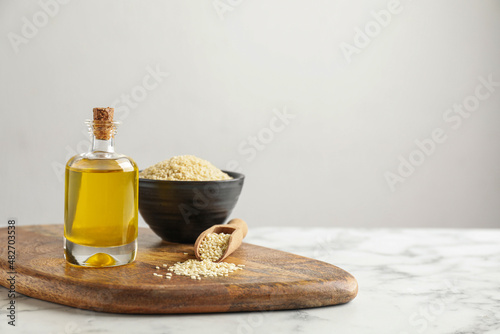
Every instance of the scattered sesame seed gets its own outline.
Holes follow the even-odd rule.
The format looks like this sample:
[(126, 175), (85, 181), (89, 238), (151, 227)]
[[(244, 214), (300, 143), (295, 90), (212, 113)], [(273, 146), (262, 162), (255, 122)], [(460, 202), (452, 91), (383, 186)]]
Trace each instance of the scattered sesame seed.
[(231, 263), (227, 263), (223, 262), (217, 263), (207, 260), (199, 261), (195, 259), (190, 259), (184, 262), (179, 262), (170, 267), (169, 270), (173, 271), (177, 275), (182, 275), (187, 276), (193, 279), (197, 279), (197, 277), (214, 277), (227, 275), (241, 268)]

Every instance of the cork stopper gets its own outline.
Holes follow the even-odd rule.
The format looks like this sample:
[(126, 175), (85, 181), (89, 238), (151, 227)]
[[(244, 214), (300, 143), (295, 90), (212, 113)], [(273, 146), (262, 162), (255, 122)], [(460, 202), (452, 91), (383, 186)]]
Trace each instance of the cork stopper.
[(114, 137), (114, 123), (113, 125), (114, 108), (107, 107), (105, 108), (93, 108), (93, 132), (96, 138), (100, 140), (108, 140)]

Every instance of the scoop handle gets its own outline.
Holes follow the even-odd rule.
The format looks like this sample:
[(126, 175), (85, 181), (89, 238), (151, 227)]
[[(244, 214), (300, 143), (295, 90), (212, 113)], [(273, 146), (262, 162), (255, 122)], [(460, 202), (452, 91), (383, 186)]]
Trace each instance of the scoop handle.
[(242, 233), (244, 239), (248, 232), (248, 227), (245, 221), (244, 221), (241, 219), (235, 218), (230, 221), (229, 221), (227, 225), (229, 225), (237, 229), (240, 229)]
[(231, 234), (229, 241), (228, 247), (220, 258), (215, 262), (220, 262), (227, 258), (230, 255), (237, 249), (241, 246), (242, 242), (248, 231), (248, 226), (243, 220), (235, 218), (230, 221), (227, 225), (222, 225), (229, 227), (234, 228), (234, 230)]

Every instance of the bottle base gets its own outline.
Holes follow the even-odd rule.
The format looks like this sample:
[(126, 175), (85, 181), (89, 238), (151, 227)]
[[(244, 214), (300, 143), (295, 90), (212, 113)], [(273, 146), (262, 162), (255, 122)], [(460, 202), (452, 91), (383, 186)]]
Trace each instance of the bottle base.
[(113, 247), (96, 247), (80, 245), (72, 242), (64, 237), (64, 255), (67, 262), (73, 265), (87, 267), (114, 267), (128, 264), (134, 261), (137, 253), (137, 239), (130, 243), (125, 245)]

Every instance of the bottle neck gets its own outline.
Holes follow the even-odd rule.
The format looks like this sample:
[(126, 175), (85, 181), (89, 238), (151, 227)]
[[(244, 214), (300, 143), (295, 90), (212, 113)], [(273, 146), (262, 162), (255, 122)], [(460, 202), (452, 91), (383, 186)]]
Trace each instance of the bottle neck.
[(90, 120), (85, 122), (89, 128), (92, 140), (91, 152), (115, 153), (114, 142), (114, 137), (116, 133), (116, 128), (119, 123), (118, 122), (102, 121), (98, 120), (90, 121)]
[(93, 135), (92, 138), (92, 147), (91, 151), (96, 152), (102, 152), (113, 153), (115, 152), (114, 143), (114, 139), (113, 137), (107, 140), (103, 140), (97, 139), (95, 135)]

